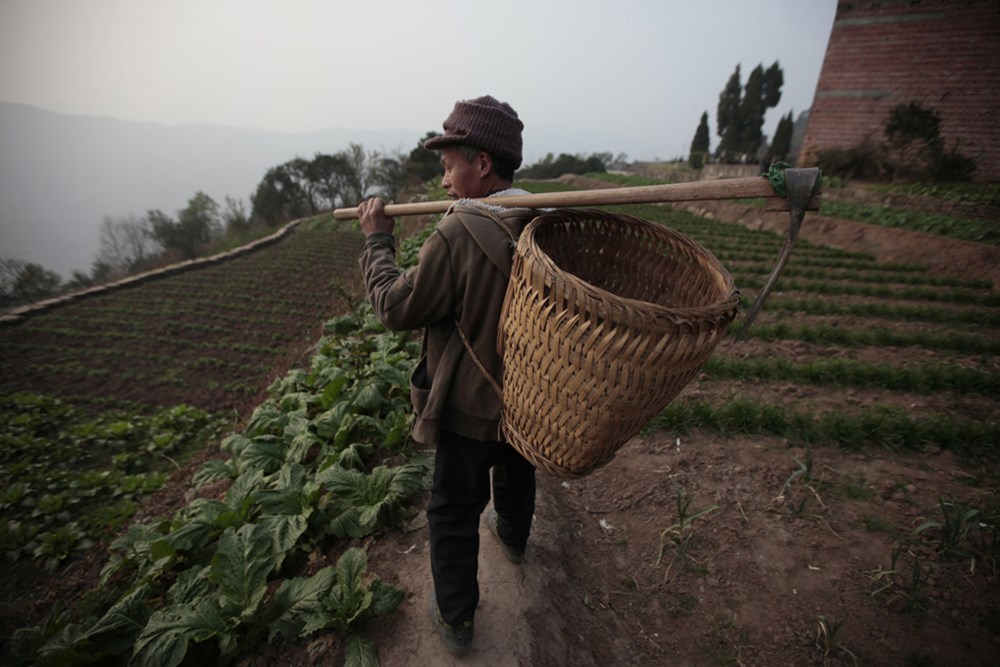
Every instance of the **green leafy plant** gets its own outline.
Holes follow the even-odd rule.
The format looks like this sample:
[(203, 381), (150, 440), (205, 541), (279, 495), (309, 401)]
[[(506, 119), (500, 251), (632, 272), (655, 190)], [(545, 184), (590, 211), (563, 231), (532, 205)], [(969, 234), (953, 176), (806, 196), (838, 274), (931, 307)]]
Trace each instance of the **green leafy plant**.
[(36, 558), (51, 573), (71, 558), (91, 547), (106, 530), (119, 528), (135, 511), (135, 502), (161, 487), (168, 477), (164, 469), (177, 466), (175, 457), (182, 459), (217, 435), (225, 421), (185, 405), (159, 410), (149, 415), (114, 409), (96, 418), (71, 403), (40, 394), (17, 393), (0, 396), (0, 488), (6, 489), (0, 496), (0, 549), (9, 562), (29, 556)]
[(403, 512), (409, 508), (406, 502), (413, 494), (423, 489), (427, 471), (423, 465), (410, 464), (393, 468), (377, 467), (369, 475), (335, 466), (320, 474), (316, 480), (331, 493), (320, 503), (320, 510), (329, 517), (328, 531), (335, 536), (342, 538), (354, 538), (372, 534), (403, 519)]

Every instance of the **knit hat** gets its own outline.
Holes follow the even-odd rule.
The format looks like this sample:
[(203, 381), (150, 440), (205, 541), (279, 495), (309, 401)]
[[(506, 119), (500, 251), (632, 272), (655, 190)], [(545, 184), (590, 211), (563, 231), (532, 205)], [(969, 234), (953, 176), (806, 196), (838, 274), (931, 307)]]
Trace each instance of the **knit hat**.
[(508, 104), (487, 96), (456, 102), (453, 110), (443, 124), (444, 134), (431, 138), (424, 143), (425, 148), (435, 150), (449, 145), (460, 144), (469, 145), (511, 162), (516, 170), (522, 162), (522, 135), (523, 125), (514, 109)]

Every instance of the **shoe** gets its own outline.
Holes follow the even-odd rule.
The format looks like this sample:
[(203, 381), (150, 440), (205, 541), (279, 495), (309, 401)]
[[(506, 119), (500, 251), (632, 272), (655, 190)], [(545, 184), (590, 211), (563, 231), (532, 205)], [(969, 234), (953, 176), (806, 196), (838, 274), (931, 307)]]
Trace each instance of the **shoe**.
[(500, 544), (505, 557), (512, 563), (519, 564), (523, 562), (525, 557), (525, 550), (521, 549), (517, 549), (506, 544), (500, 536), (498, 530), (498, 514), (495, 509), (491, 509), (487, 512), (486, 521), (490, 532), (496, 537)]
[(437, 605), (435, 593), (432, 589), (429, 599), (429, 612), (433, 623), (439, 635), (450, 652), (455, 655), (465, 655), (471, 650), (474, 636), (474, 627), (472, 621), (468, 621), (456, 627), (445, 622)]

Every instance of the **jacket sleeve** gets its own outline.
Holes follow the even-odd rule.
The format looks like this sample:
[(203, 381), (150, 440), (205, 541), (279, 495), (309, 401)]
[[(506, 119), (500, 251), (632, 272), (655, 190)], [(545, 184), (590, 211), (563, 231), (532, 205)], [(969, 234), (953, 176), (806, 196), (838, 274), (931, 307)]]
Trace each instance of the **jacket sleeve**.
[(366, 290), (377, 317), (388, 329), (399, 331), (421, 328), (442, 320), (455, 318), (456, 304), (454, 292), (454, 277), (448, 243), (437, 230), (426, 241), (420, 251), (417, 265), (403, 272), (396, 263), (394, 238), (388, 234), (373, 234), (368, 237), (360, 261)]

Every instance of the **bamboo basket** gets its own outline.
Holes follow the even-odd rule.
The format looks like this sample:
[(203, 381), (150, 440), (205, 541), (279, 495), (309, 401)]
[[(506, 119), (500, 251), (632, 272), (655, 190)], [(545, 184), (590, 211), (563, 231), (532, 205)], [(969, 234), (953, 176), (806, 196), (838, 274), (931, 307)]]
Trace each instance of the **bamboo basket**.
[(524, 230), (517, 245), (499, 333), (499, 343), (504, 358), (503, 431), (509, 442), (539, 469), (561, 478), (581, 477), (608, 463), (625, 443), (653, 419), (701, 369), (737, 313), (739, 296), (731, 276), (708, 250), (675, 230), (637, 218), (593, 209), (563, 209), (537, 217)]

